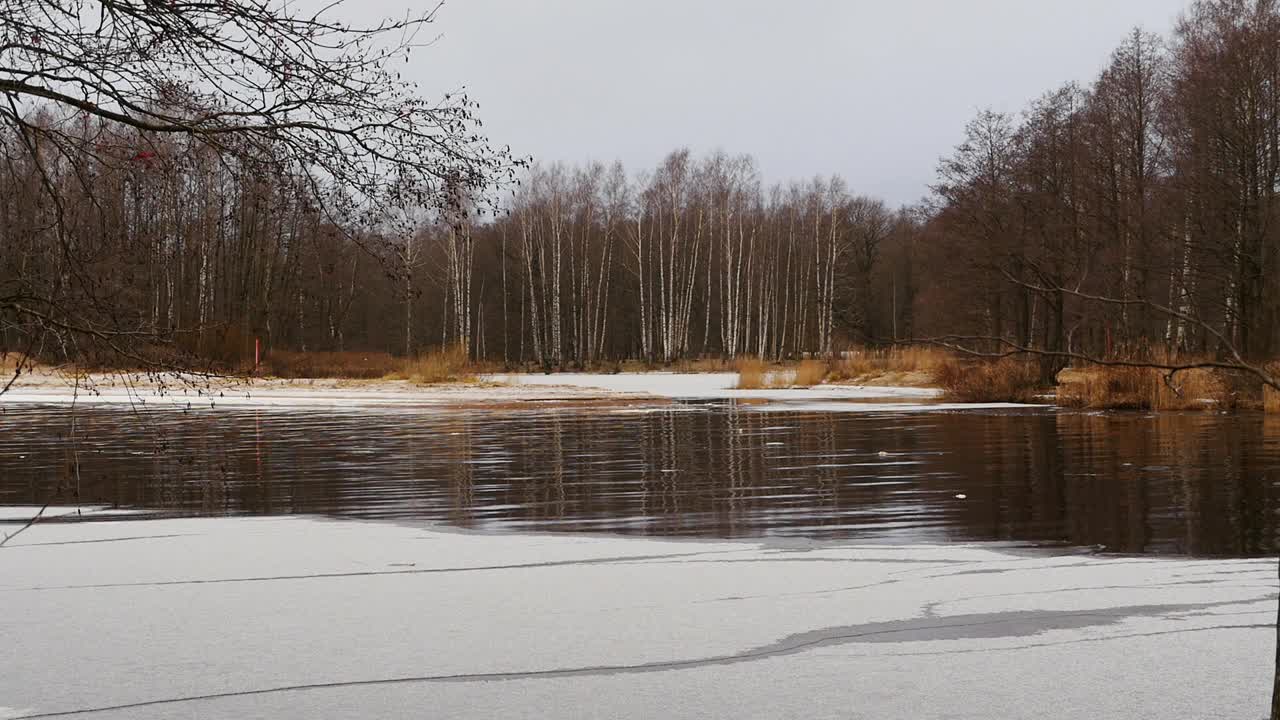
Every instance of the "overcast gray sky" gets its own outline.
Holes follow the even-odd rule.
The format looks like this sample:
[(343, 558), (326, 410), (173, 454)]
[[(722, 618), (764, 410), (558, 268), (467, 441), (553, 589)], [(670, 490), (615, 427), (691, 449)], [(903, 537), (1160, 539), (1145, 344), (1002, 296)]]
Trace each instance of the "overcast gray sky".
[[(1068, 80), (1090, 82), (1133, 25), (1166, 35), (1187, 2), (1178, 0), (780, 0), (448, 0), (433, 29), (442, 35), (435, 45), (413, 56), (408, 73), (432, 93), (465, 84), (478, 103), (490, 138), (541, 161), (622, 160), (630, 172), (654, 166), (668, 151), (686, 145), (698, 153), (718, 148), (755, 155), (766, 183), (840, 172), (855, 192), (879, 196), (895, 204), (914, 202), (926, 193), (938, 159), (960, 141), (964, 124), (980, 107), (1019, 112), (1030, 99)], [(386, 14), (402, 14), (404, 0), (374, 0), (357, 5)]]

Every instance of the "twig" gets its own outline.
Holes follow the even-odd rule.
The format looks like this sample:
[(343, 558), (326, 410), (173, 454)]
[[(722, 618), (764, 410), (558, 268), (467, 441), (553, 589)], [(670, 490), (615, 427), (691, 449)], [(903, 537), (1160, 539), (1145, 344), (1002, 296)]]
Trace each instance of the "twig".
[(39, 520), (52, 502), (52, 497), (31, 519), (20, 528), (11, 534), (4, 534), (3, 539), (0, 539), (0, 547), (2, 547), (10, 540), (29, 528)]

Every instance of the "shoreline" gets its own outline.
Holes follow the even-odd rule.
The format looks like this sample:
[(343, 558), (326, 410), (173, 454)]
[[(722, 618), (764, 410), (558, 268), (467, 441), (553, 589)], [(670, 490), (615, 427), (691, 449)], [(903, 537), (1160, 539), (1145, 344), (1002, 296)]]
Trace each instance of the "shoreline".
[[(0, 395), (0, 406), (24, 404), (128, 404), (151, 407), (287, 406), (342, 407), (393, 406), (501, 408), (552, 405), (559, 407), (596, 406), (615, 408), (660, 408), (681, 400), (729, 400), (758, 405), (820, 403), (877, 408), (931, 407), (938, 402), (941, 391), (933, 388), (832, 384), (790, 388), (737, 390), (735, 373), (682, 373), (672, 372), (521, 374), (480, 375), (471, 381), (424, 385), (405, 380), (237, 378), (135, 373), (91, 373), (75, 378), (59, 373), (38, 370), (22, 376), (8, 391)], [(965, 405), (946, 403), (946, 407), (970, 407)]]

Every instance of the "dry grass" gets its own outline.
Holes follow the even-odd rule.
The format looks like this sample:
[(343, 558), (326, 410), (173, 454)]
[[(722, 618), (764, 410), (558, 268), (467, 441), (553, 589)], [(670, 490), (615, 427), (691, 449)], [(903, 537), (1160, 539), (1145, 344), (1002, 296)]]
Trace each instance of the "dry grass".
[(769, 375), (766, 371), (764, 362), (757, 358), (751, 357), (741, 357), (734, 362), (734, 369), (738, 374), (737, 389), (759, 389), (767, 387)]
[(1151, 410), (1169, 410), (1217, 409), (1232, 406), (1234, 402), (1229, 383), (1218, 373), (1203, 368), (1179, 373), (1167, 382), (1165, 373), (1156, 370), (1158, 385), (1151, 396)]
[(1098, 367), (1063, 372), (1060, 377), (1061, 381), (1056, 394), (1056, 404), (1067, 407), (1099, 409), (1150, 409), (1150, 403), (1156, 392), (1155, 387), (1160, 381), (1153, 371), (1141, 368), (1117, 367)]
[(21, 369), (24, 373), (36, 366), (34, 359), (20, 352), (13, 351), (11, 352), (0, 352), (0, 373), (11, 374)]
[(196, 357), (223, 368), (251, 368), (254, 355), (254, 336), (236, 325), (207, 327), (195, 332), (180, 334), (177, 339), (177, 349), (192, 357)]
[(1035, 402), (1041, 389), (1038, 363), (1029, 358), (1009, 357), (994, 361), (967, 361), (952, 357), (942, 362), (934, 369), (934, 377), (942, 389), (947, 400), (955, 402), (1007, 402), (1024, 403)]
[(832, 382), (855, 382), (897, 385), (923, 385), (933, 383), (933, 376), (940, 367), (952, 359), (952, 354), (939, 348), (923, 346), (897, 346), (886, 348), (855, 348), (845, 351), (829, 362), (827, 379)]
[(263, 361), (262, 372), (279, 378), (325, 378), (370, 379), (383, 377), (399, 368), (404, 362), (387, 353), (377, 352), (292, 352), (275, 350)]
[(422, 384), (432, 384), (448, 382), (473, 382), (475, 370), (469, 361), (466, 349), (460, 345), (452, 345), (444, 348), (435, 349), (403, 363), (400, 369), (386, 375), (389, 379), (400, 379)]
[(679, 366), (682, 371), (705, 372), (731, 370), (739, 374), (738, 389), (750, 389), (800, 387), (811, 387), (827, 382), (853, 382), (911, 386), (929, 385), (933, 382), (933, 372), (951, 356), (944, 351), (926, 346), (872, 348), (860, 348), (843, 352), (828, 360), (805, 359), (795, 363), (780, 363), (771, 365), (756, 357), (740, 357), (727, 367), (720, 361), (700, 361)]
[[(1169, 378), (1167, 372), (1155, 368), (1116, 366), (1091, 366), (1066, 370), (1061, 375), (1057, 395), (1058, 405), (1094, 409), (1129, 409), (1153, 411), (1175, 411), (1231, 408), (1239, 404), (1240, 399), (1230, 379), (1220, 373), (1207, 369), (1184, 370)], [(1154, 362), (1167, 362), (1172, 359), (1159, 355), (1150, 359)]]
[(272, 351), (263, 363), (262, 372), (268, 375), (284, 378), (393, 379), (425, 384), (448, 382), (468, 382), (472, 380), (477, 369), (468, 362), (466, 350), (458, 346), (428, 352), (411, 359), (398, 358), (384, 352), (300, 352)]
[(816, 360), (807, 359), (800, 362), (791, 377), (791, 386), (798, 387), (811, 387), (822, 383), (828, 376), (829, 368), (827, 363)]
[[(1264, 385), (1262, 393), (1262, 410), (1269, 415), (1280, 415), (1280, 390)], [(1274, 378), (1280, 378), (1280, 361), (1274, 361), (1264, 366), (1268, 373)]]
[(737, 389), (756, 389), (802, 387), (810, 387), (823, 383), (827, 376), (829, 366), (823, 361), (807, 359), (789, 367), (781, 364), (770, 365), (756, 357), (742, 357), (734, 361), (733, 370), (738, 373)]

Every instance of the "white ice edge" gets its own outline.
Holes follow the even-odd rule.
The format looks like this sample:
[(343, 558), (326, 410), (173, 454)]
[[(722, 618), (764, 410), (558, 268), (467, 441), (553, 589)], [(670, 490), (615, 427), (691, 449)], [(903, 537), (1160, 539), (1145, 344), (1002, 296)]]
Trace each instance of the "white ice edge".
[[(511, 374), (483, 376), (492, 386), (458, 386), (408, 391), (313, 388), (304, 385), (233, 390), (218, 394), (132, 392), (116, 387), (76, 395), (62, 390), (11, 391), (0, 396), (0, 404), (132, 404), (142, 407), (164, 407), (202, 409), (225, 407), (289, 407), (350, 408), (385, 406), (447, 407), (457, 403), (518, 402), (614, 398), (620, 401), (642, 401), (647, 398), (691, 400), (744, 400), (765, 401), (757, 409), (826, 412), (912, 412), (1009, 409), (1043, 406), (1006, 403), (929, 403), (941, 394), (938, 389), (871, 386), (825, 385), (808, 388), (738, 390), (736, 373), (672, 373), (654, 372), (606, 374)], [(648, 412), (647, 408), (631, 408), (636, 412)]]
[(283, 393), (267, 391), (220, 396), (169, 394), (154, 394), (143, 391), (139, 393), (123, 392), (103, 392), (99, 394), (75, 394), (51, 392), (13, 392), (0, 395), (0, 404), (103, 405), (116, 405), (125, 404), (143, 406), (190, 408), (243, 407), (297, 407), (301, 406), (336, 407), (387, 405), (430, 405), (477, 399), (453, 394), (411, 394), (399, 395), (388, 393), (349, 393), (329, 391), (303, 391)]
[(77, 516), (94, 517), (121, 516), (143, 514), (144, 510), (127, 509), (96, 505), (75, 506), (71, 505), (51, 505), (46, 507), (27, 505), (0, 505), (0, 522), (11, 523), (21, 523), (26, 522), (38, 516), (43, 519), (62, 519), (73, 518)]
[[(0, 551), (0, 634), (23, 658), (0, 674), (5, 707), (48, 713), (174, 700), (107, 713), (106, 717), (401, 717), (428, 709), (437, 717), (847, 717), (852, 702), (865, 717), (941, 718), (962, 707), (969, 716), (1011, 718), (1264, 717), (1274, 655), (1275, 559), (1213, 560), (1018, 553), (970, 545), (881, 546), (855, 543), (684, 541), (562, 535), (494, 535), (306, 518), (237, 518), (35, 525)], [(422, 680), (363, 685), (400, 677)]]
[(806, 388), (740, 390), (735, 388), (738, 378), (737, 373), (689, 373), (648, 372), (640, 373), (595, 374), (587, 373), (527, 374), (486, 375), (486, 379), (511, 385), (589, 388), (614, 392), (640, 393), (662, 397), (685, 399), (749, 399), (802, 400), (883, 398), (913, 398), (922, 399), (938, 397), (941, 391), (931, 388), (918, 388), (838, 385), (822, 385)]

